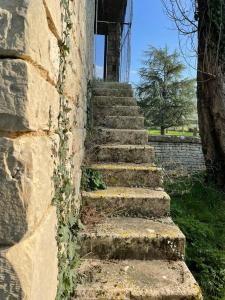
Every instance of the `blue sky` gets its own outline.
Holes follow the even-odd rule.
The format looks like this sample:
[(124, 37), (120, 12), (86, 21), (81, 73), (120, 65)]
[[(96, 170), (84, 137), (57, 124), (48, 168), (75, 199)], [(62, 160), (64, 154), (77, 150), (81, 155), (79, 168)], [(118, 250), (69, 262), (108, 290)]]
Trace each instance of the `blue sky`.
[[(178, 33), (173, 23), (168, 18), (165, 14), (163, 6), (160, 0), (134, 0), (134, 15), (132, 31), (132, 43), (131, 76), (130, 78), (131, 82), (135, 83), (139, 80), (137, 72), (141, 65), (141, 61), (143, 56), (143, 51), (150, 45), (157, 47), (163, 47), (167, 44), (171, 51), (175, 49), (179, 49), (179, 42)], [(187, 65), (186, 76), (194, 77), (196, 72), (193, 68), (194, 62), (190, 57), (186, 57), (183, 61)], [(184, 40), (182, 44), (185, 42)]]
[[(135, 84), (139, 81), (138, 71), (141, 66), (141, 61), (143, 57), (143, 53), (147, 48), (149, 44), (156, 47), (163, 47), (167, 45), (171, 51), (178, 49), (179, 51), (179, 42), (177, 30), (176, 30), (174, 25), (168, 18), (165, 14), (163, 6), (160, 0), (134, 0), (134, 14), (132, 32), (132, 38), (131, 49), (132, 53), (131, 60), (131, 72), (130, 81)], [(103, 39), (100, 35), (97, 38), (97, 48), (96, 59), (98, 67), (97, 66), (99, 75), (102, 71), (101, 65), (103, 65)], [(196, 72), (193, 68), (194, 62), (189, 56), (185, 60), (183, 59), (187, 66), (185, 76), (191, 77), (195, 76)]]

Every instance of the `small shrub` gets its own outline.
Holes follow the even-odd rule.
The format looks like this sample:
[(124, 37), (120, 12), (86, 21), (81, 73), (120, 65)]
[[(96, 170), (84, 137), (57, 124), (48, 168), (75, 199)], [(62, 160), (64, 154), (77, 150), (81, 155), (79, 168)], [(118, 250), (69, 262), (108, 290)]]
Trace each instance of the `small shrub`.
[(89, 191), (102, 190), (106, 189), (106, 185), (103, 180), (102, 175), (97, 171), (90, 168), (84, 167), (83, 166), (82, 172), (81, 189), (88, 192)]

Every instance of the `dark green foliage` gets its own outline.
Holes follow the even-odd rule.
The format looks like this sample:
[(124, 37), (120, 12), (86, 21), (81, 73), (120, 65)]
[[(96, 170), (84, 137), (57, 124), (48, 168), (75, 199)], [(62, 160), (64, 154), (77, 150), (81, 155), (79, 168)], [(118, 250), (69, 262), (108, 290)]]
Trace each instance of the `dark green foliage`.
[[(59, 264), (58, 286), (57, 297), (56, 299), (70, 299), (72, 293), (73, 293), (76, 286), (77, 277), (76, 270), (79, 265), (79, 243), (78, 239), (77, 234), (81, 226), (76, 215), (71, 212), (70, 214), (66, 214), (64, 218), (60, 220), (57, 239), (59, 250), (58, 254)], [(60, 212), (63, 213), (63, 211)]]
[(88, 131), (90, 131), (92, 127), (93, 122), (92, 117), (93, 119), (92, 104), (91, 106), (92, 92), (92, 85), (90, 80), (88, 81), (87, 90), (87, 122), (86, 127)]
[(183, 178), (167, 183), (167, 189), (172, 198), (172, 215), (174, 220), (179, 226), (186, 236), (187, 240), (186, 260), (189, 267), (203, 290), (205, 300), (225, 300), (225, 194), (219, 191), (212, 185), (205, 185), (203, 176), (198, 175), (187, 178)]
[(139, 104), (143, 110), (145, 117), (147, 126), (152, 126), (161, 127), (162, 131), (170, 127), (184, 125), (187, 119), (194, 112), (195, 85), (195, 81), (191, 79), (182, 78), (182, 74), (186, 67), (181, 63), (179, 54), (175, 51), (170, 54), (167, 47), (158, 49), (153, 47), (149, 47), (145, 54), (144, 66), (141, 68), (139, 73), (141, 78), (141, 82), (137, 87), (137, 93), (139, 100)]
[(90, 168), (84, 167), (82, 172), (81, 189), (85, 191), (89, 191), (102, 190), (106, 189), (106, 185), (103, 180), (101, 174), (97, 171)]

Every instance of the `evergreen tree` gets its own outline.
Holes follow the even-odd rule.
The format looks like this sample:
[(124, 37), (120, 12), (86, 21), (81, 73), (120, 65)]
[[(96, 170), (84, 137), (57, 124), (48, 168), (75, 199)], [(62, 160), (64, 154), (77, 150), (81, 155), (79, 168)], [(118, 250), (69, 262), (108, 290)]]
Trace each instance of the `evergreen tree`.
[(141, 82), (137, 87), (137, 93), (139, 100), (139, 104), (141, 107), (145, 116), (147, 126), (156, 126), (161, 128), (161, 135), (165, 134), (165, 129), (176, 126), (181, 126), (187, 124), (187, 118), (193, 113), (195, 105), (194, 106), (195, 88), (195, 80), (186, 78), (182, 78), (182, 74), (185, 69), (185, 65), (181, 63), (179, 53), (176, 51), (170, 54), (167, 47), (158, 49), (150, 46), (148, 50), (145, 53), (145, 59), (143, 62), (143, 66), (139, 72), (141, 78)]

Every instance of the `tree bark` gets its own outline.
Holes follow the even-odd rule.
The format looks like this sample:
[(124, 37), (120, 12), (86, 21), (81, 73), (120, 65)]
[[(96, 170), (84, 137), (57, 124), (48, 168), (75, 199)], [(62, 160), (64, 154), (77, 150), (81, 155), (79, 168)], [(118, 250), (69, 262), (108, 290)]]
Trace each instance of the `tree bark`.
[[(225, 190), (225, 49), (224, 45), (225, 37), (225, 21), (223, 15), (222, 22), (219, 27), (214, 22), (213, 17), (213, 1), (198, 0), (199, 27), (198, 30), (198, 76), (197, 74), (198, 85), (197, 89), (199, 124), (200, 134), (202, 141), (202, 146), (206, 164), (207, 172), (207, 178), (211, 180), (220, 187)], [(223, 7), (223, 13), (225, 16), (224, 5)]]
[(165, 135), (165, 129), (166, 128), (162, 127), (160, 128), (161, 134), (161, 135)]

